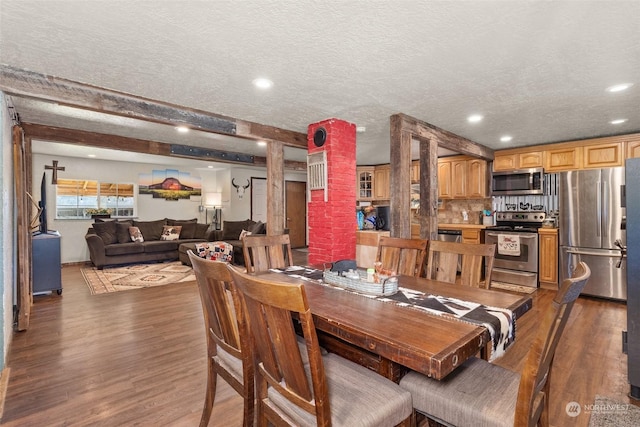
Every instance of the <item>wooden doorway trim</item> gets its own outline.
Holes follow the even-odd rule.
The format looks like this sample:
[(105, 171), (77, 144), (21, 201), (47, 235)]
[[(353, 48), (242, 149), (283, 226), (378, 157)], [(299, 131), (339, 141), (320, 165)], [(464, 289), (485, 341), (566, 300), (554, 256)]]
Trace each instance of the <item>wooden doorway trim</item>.
[(307, 183), (303, 181), (289, 181), (288, 179), (285, 183), (285, 202), (286, 226), (289, 230), (290, 239), (292, 248), (307, 247)]
[(33, 299), (32, 290), (32, 283), (31, 228), (30, 228), (32, 209), (27, 193), (32, 187), (31, 139), (25, 138), (22, 129), (18, 126), (14, 126), (12, 134), (13, 144), (13, 158), (15, 198), (17, 214), (16, 222), (17, 240), (17, 293), (16, 297), (17, 303), (17, 330), (22, 331), (28, 329), (30, 322), (30, 316)]
[(411, 152), (412, 139), (418, 140), (420, 144), (420, 212), (421, 238), (432, 239), (437, 239), (437, 191), (438, 187), (437, 172), (437, 150), (439, 146), (463, 154), (491, 161), (494, 157), (494, 150), (425, 122), (403, 114), (397, 114), (390, 117), (390, 158), (391, 164), (390, 185), (391, 189), (390, 206), (393, 214), (391, 220), (390, 235), (394, 237), (411, 238), (410, 186)]

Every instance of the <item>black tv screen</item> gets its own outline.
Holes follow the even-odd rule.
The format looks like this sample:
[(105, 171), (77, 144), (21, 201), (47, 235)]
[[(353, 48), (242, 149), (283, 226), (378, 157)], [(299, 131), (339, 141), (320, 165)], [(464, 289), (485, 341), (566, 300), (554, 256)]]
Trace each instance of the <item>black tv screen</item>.
[(41, 198), (39, 204), (41, 210), (39, 220), (40, 224), (39, 225), (39, 233), (46, 234), (48, 230), (47, 223), (47, 210), (46, 206), (47, 202), (46, 197), (47, 193), (46, 178), (46, 173), (43, 173), (41, 184)]

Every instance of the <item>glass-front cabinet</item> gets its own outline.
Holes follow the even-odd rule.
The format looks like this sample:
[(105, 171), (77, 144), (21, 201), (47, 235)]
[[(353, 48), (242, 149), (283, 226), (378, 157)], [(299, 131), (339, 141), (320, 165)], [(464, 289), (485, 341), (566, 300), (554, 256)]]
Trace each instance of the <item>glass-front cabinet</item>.
[(362, 167), (357, 167), (356, 172), (357, 183), (356, 181), (357, 194), (356, 196), (358, 201), (371, 201), (374, 196), (374, 167), (364, 166)]

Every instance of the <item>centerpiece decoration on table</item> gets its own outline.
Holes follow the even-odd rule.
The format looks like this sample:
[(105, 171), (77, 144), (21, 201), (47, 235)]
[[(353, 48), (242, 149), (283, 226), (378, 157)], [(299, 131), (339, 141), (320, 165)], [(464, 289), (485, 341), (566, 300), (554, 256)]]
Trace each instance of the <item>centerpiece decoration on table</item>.
[(90, 216), (92, 218), (110, 218), (113, 211), (111, 208), (89, 208), (85, 210), (85, 214)]
[(323, 275), (325, 282), (342, 288), (356, 292), (377, 296), (387, 296), (394, 295), (398, 290), (398, 282), (396, 272), (382, 268), (382, 262), (375, 262), (374, 267), (366, 270), (355, 267), (355, 261), (352, 261), (354, 267), (347, 270), (340, 268), (335, 268), (336, 265), (344, 264), (345, 260), (334, 263), (331, 269), (325, 269)]

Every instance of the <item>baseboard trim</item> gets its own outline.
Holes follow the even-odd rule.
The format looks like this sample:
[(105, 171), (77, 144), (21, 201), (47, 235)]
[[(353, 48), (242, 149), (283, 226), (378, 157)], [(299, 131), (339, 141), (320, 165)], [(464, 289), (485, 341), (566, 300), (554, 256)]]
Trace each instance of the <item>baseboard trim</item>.
[(5, 399), (7, 391), (10, 373), (10, 368), (5, 367), (0, 374), (0, 420), (3, 418), (4, 410)]

